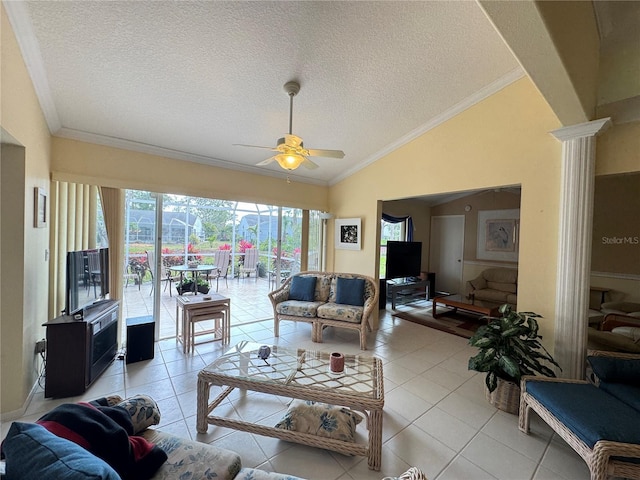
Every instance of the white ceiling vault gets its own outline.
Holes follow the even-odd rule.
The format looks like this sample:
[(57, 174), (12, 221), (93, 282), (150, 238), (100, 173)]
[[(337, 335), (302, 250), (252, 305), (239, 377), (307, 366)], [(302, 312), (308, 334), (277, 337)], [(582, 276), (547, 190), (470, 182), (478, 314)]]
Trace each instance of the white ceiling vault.
[(313, 158), (320, 167), (314, 171), (300, 168), (290, 174), (292, 180), (322, 184), (333, 184), (524, 75), (519, 65), (475, 1), (346, 2), (300, 2), (144, 1), (42, 1), (4, 2), (37, 91), (52, 134), (219, 166), (270, 175), (287, 176), (275, 162), (265, 168), (254, 165), (270, 156), (270, 151), (237, 147), (234, 143), (273, 146), (288, 130), (289, 100), (282, 86), (292, 79), (301, 84), (301, 92), (294, 98), (293, 133), (304, 139), (306, 148), (337, 149), (345, 151), (345, 159)]

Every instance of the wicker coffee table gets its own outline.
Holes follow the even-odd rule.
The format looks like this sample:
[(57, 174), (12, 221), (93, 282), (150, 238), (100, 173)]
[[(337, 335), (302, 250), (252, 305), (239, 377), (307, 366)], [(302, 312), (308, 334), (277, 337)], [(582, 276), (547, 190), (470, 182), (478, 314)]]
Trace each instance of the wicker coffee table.
[[(204, 434), (210, 424), (277, 438), (347, 454), (367, 456), (369, 469), (380, 471), (382, 439), (382, 416), (384, 401), (382, 362), (376, 357), (345, 355), (345, 369), (343, 374), (331, 374), (329, 367), (329, 353), (271, 346), (272, 353), (266, 362), (256, 356), (260, 344), (241, 342), (198, 373), (197, 410), (197, 431)], [(212, 411), (229, 395), (234, 388), (238, 388), (298, 399), (322, 402), (348, 407), (363, 413), (367, 419), (368, 435), (368, 444), (354, 443), (227, 418), (211, 415)], [(210, 390), (213, 385), (223, 387), (222, 393), (210, 401)]]

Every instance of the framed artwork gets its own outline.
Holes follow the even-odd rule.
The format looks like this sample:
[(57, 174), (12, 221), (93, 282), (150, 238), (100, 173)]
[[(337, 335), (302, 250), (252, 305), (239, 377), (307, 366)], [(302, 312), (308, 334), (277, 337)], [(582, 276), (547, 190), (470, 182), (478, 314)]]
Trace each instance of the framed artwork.
[(47, 195), (44, 189), (39, 187), (34, 187), (34, 228), (42, 228), (46, 227), (47, 219)]
[(490, 210), (478, 212), (477, 259), (497, 260), (518, 262), (519, 221), (520, 213), (520, 209), (507, 209), (505, 210)]
[(335, 249), (360, 250), (361, 248), (361, 218), (351, 218), (349, 219), (335, 219)]

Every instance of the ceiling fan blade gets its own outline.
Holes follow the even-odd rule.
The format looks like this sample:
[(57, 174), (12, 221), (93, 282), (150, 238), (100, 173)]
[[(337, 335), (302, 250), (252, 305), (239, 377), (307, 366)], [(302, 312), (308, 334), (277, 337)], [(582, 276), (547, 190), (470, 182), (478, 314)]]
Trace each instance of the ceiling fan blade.
[(264, 166), (269, 164), (275, 161), (275, 156), (273, 156), (256, 164), (256, 166)]
[(274, 151), (278, 150), (277, 149), (273, 147), (261, 146), (252, 145), (242, 144), (231, 144), (234, 146), (248, 147), (253, 148), (268, 149)]
[(345, 155), (343, 151), (337, 150), (312, 149), (308, 149), (309, 155), (314, 156), (332, 158), (337, 158), (342, 159)]
[(310, 160), (309, 158), (305, 157), (304, 156), (304, 160), (301, 165), (308, 169), (312, 170), (318, 168), (318, 165)]

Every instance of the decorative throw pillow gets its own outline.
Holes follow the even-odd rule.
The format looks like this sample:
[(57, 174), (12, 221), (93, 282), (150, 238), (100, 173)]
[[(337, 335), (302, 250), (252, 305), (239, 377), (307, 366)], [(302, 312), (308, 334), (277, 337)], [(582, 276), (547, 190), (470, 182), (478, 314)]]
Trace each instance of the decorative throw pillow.
[(615, 358), (603, 356), (589, 356), (587, 359), (597, 377), (603, 382), (628, 384), (633, 385), (640, 385), (640, 360), (636, 359), (631, 359)]
[(336, 284), (336, 303), (357, 306), (364, 306), (364, 293), (365, 283), (364, 279), (358, 278), (348, 278), (338, 277)]
[(362, 421), (362, 416), (347, 408), (318, 402), (299, 400), (294, 400), (285, 415), (274, 427), (278, 428), (312, 434), (319, 436), (351, 442), (355, 442), (355, 435), (356, 425)]
[(130, 414), (133, 423), (134, 435), (136, 435), (143, 431), (151, 425), (156, 425), (160, 423), (160, 411), (156, 402), (150, 397), (146, 395), (137, 395), (126, 399), (118, 404), (116, 405), (123, 408)]
[(398, 477), (385, 477), (381, 480), (428, 480), (426, 475), (421, 470), (416, 467), (412, 467)]
[(289, 300), (308, 301), (310, 302), (314, 300), (317, 277), (313, 276), (294, 276), (292, 279), (289, 292)]
[(14, 422), (11, 426), (2, 447), (6, 460), (6, 476), (7, 480), (16, 479), (56, 479), (77, 480), (120, 480), (118, 474), (105, 462), (80, 446), (68, 440), (58, 437), (40, 425), (28, 423)]

